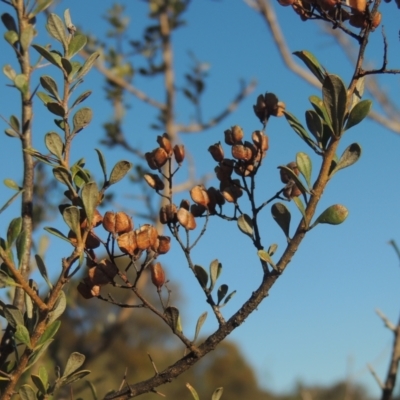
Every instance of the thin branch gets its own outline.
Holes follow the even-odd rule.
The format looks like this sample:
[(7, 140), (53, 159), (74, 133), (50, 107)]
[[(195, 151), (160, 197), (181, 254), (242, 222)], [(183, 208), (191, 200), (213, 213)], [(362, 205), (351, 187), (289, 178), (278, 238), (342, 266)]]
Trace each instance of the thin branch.
[(367, 364), (367, 366), (369, 370), (373, 376), (377, 383), (381, 389), (382, 390), (384, 390), (384, 384), (377, 374), (375, 370), (374, 369), (371, 364)]
[(396, 332), (396, 327), (382, 312), (378, 309), (374, 310), (376, 311), (377, 315), (381, 318), (384, 323), (385, 326), (390, 330), (394, 332)]

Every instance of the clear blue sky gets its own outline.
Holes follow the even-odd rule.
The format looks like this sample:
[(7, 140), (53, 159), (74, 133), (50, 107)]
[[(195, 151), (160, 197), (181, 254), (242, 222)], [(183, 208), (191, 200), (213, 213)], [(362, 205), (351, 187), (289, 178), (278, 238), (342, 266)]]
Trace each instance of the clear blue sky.
[[(346, 378), (362, 383), (375, 395), (380, 392), (365, 365), (371, 363), (383, 380), (386, 372), (392, 337), (374, 312), (377, 307), (396, 323), (400, 309), (400, 264), (388, 241), (395, 238), (400, 242), (399, 161), (400, 137), (369, 120), (347, 133), (339, 152), (355, 141), (361, 144), (364, 153), (357, 164), (338, 173), (329, 186), (319, 208), (321, 212), (329, 205), (337, 203), (346, 205), (350, 212), (348, 219), (341, 226), (320, 226), (309, 233), (292, 262), (259, 309), (231, 336), (240, 346), (246, 358), (255, 369), (261, 386), (279, 392), (288, 391), (299, 381), (309, 384), (330, 384)], [(211, 64), (210, 77), (204, 98), (204, 117), (211, 117), (218, 113), (237, 92), (239, 79), (258, 79), (257, 89), (236, 111), (219, 126), (204, 133), (181, 136), (194, 160), (198, 176), (212, 171), (215, 165), (207, 151), (208, 146), (223, 139), (223, 130), (235, 124), (241, 125), (248, 136), (260, 126), (252, 111), (257, 94), (272, 90), (286, 103), (287, 109), (303, 120), (305, 110), (309, 109), (308, 97), (319, 92), (295, 76), (284, 66), (261, 18), (241, 0), (195, 1), (186, 16), (187, 26), (179, 30), (174, 38), (175, 62), (179, 85), (191, 62), (187, 51), (193, 51), (199, 59)], [(220, 280), (238, 293), (223, 311), (227, 318), (246, 300), (257, 285), (261, 275), (259, 263), (248, 238), (239, 232), (235, 224), (212, 220), (207, 234), (194, 251), (195, 262), (207, 268), (212, 259), (218, 258), (225, 266)], [(273, 2), (291, 51), (310, 50), (329, 71), (341, 75), (346, 83), (351, 77), (351, 66), (332, 40), (317, 23), (301, 21), (290, 8), (282, 8)], [(258, 201), (269, 198), (281, 188), (276, 167), (294, 160), (297, 151), (306, 151), (315, 162), (314, 174), (319, 162), (282, 118), (271, 120), (268, 126), (270, 148), (258, 181)], [(79, 134), (75, 144), (74, 158), (85, 156), (88, 167), (101, 176), (94, 147), (103, 148), (110, 167), (115, 161), (132, 156), (120, 150), (109, 151), (98, 144), (103, 132), (101, 126), (113, 114), (103, 92), (99, 74), (94, 70), (85, 80), (81, 90), (91, 88), (95, 92), (85, 103), (94, 109), (94, 119), (89, 128)], [(169, 279), (182, 284), (185, 303), (183, 314), (183, 330), (191, 337), (198, 316), (208, 308), (179, 251), (174, 250), (163, 258)], [(128, 96), (128, 102), (133, 105), (125, 119), (124, 129), (132, 145), (144, 151), (154, 149), (157, 132), (148, 128), (157, 113)], [(105, 40), (106, 25), (102, 17), (113, 1), (96, 2), (62, 1), (55, 9), (60, 14), (69, 7), (75, 24)], [(381, 5), (389, 47), (389, 67), (399, 67), (399, 12), (393, 3)], [(2, 135), (0, 141), (1, 179), (8, 178), (19, 180), (20, 164), (17, 141)], [(278, 257), (285, 245), (285, 238), (273, 221), (267, 208), (262, 215), (263, 245), (278, 243)], [(44, 151), (43, 135), (54, 128), (39, 99), (34, 109), (38, 113), (34, 121), (35, 147)], [(146, 4), (139, 1), (125, 1), (132, 24), (129, 34), (132, 39), (139, 34), (145, 22)], [(0, 111), (6, 117), (18, 112), (17, 96), (1, 74)], [(368, 56), (372, 65), (380, 66), (382, 61), (382, 36), (378, 28), (372, 38)], [(134, 208), (129, 196), (138, 194), (127, 180), (116, 188), (122, 193), (117, 202), (127, 208)], [(139, 78), (134, 84), (163, 101), (162, 82), (149, 83)], [(67, 254), (68, 248), (52, 237), (50, 242), (58, 247), (47, 257), (57, 271), (59, 257)], [(391, 76), (381, 80), (381, 86), (391, 94), (398, 94), (399, 77)], [(180, 100), (176, 115), (180, 121), (189, 122), (193, 110)], [(16, 209), (12, 207), (0, 216), (1, 236)], [(2, 66), (13, 58), (9, 45), (1, 41)], [(38, 28), (43, 32), (34, 42), (43, 45), (49, 40), (43, 29), (43, 20), (39, 19)], [(5, 188), (0, 191), (0, 205), (4, 204), (12, 192)], [(210, 332), (216, 325), (210, 313), (203, 332)], [(289, 204), (295, 222), (300, 220), (294, 204)], [(62, 229), (61, 220), (52, 224)], [(1, 11), (9, 11), (2, 2)], [(39, 73), (54, 74), (50, 69)], [(187, 175), (184, 171), (178, 181)]]

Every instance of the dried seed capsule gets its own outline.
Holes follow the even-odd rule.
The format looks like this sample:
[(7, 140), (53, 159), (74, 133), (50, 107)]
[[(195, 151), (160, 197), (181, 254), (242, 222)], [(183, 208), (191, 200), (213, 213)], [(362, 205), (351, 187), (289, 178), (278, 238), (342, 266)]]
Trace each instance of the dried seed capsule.
[(171, 238), (168, 236), (164, 236), (160, 235), (159, 237), (158, 235), (158, 242), (157, 253), (160, 254), (165, 254), (170, 250), (171, 244)]
[(128, 254), (132, 256), (136, 254), (138, 249), (135, 232), (131, 231), (126, 233), (125, 233), (117, 237), (117, 243), (119, 248), (124, 254)]
[(133, 223), (132, 218), (123, 212), (106, 212), (103, 218), (103, 226), (106, 231), (112, 233), (113, 235), (118, 234), (122, 234), (133, 230)]
[(278, 0), (278, 3), (282, 6), (289, 6), (293, 4), (294, 2), (294, 0)]
[(160, 147), (164, 149), (168, 155), (168, 156), (172, 156), (173, 150), (172, 145), (170, 141), (169, 135), (166, 133), (165, 132), (162, 136), (158, 136), (157, 138), (157, 142), (160, 146)]
[(382, 16), (381, 12), (377, 11), (372, 19), (371, 23), (371, 27), (373, 31), (374, 30), (379, 26), (381, 22)]
[(292, 180), (288, 182), (284, 189), (283, 193), (286, 198), (291, 199), (291, 198), (300, 196), (302, 193), (300, 189), (298, 187), (293, 180)]
[(158, 236), (157, 230), (151, 225), (149, 224), (145, 224), (135, 231), (136, 240), (137, 246), (140, 250), (147, 250), (151, 248), (152, 250), (156, 251), (156, 243)]
[[(280, 176), (281, 180), (283, 183), (287, 183), (292, 179), (290, 174), (288, 172), (281, 168), (280, 171)], [(299, 171), (296, 162), (290, 162), (290, 163), (286, 165), (286, 166), (294, 172), (297, 176), (299, 175)]]
[(110, 260), (104, 259), (94, 267), (90, 268), (88, 272), (88, 277), (93, 285), (102, 286), (112, 282), (114, 278), (118, 272), (118, 268)]
[(180, 204), (180, 208), (185, 208), (183, 209), (189, 210), (190, 206), (190, 201), (186, 199), (183, 199)]
[(349, 0), (349, 5), (353, 10), (354, 13), (364, 13), (366, 9), (367, 5), (367, 1), (365, 0)]
[(88, 278), (86, 278), (78, 284), (77, 289), (83, 298), (88, 299), (95, 297), (92, 292), (92, 288), (93, 286)]
[(157, 174), (144, 174), (144, 176), (143, 176), (145, 180), (149, 186), (157, 191), (159, 191), (163, 190), (165, 186), (163, 182)]
[(153, 152), (146, 152), (145, 155), (146, 160), (148, 165), (150, 169), (155, 170), (159, 169), (157, 164), (156, 163), (154, 159), (154, 155)]
[(173, 149), (175, 159), (178, 164), (181, 165), (181, 164), (184, 160), (185, 156), (185, 152), (184, 145), (175, 145)]
[(247, 161), (251, 160), (253, 156), (253, 153), (251, 149), (247, 146), (245, 146), (241, 144), (236, 144), (232, 146), (232, 156), (238, 160)]
[(210, 200), (210, 202), (215, 202), (217, 205), (222, 206), (224, 203), (225, 205), (225, 200), (222, 195), (220, 191), (213, 187), (211, 187), (207, 189), (207, 190)]
[(160, 221), (162, 224), (173, 223), (177, 221), (176, 216), (177, 212), (177, 208), (175, 204), (168, 204), (166, 205), (161, 207), (160, 210), (159, 215)]
[(208, 149), (208, 150), (212, 156), (215, 161), (220, 162), (224, 159), (224, 152), (222, 146), (220, 142), (210, 146)]
[(242, 189), (236, 186), (231, 186), (226, 188), (222, 191), (222, 195), (227, 202), (231, 203), (235, 203), (239, 197), (241, 197), (243, 193), (242, 194)]
[(257, 130), (252, 133), (252, 139), (254, 144), (256, 148), (263, 152), (267, 151), (269, 147), (268, 138), (268, 136), (263, 132), (259, 130)]
[(177, 218), (180, 224), (187, 230), (192, 230), (196, 228), (196, 223), (193, 214), (186, 209), (184, 208), (180, 208), (177, 213)]
[[(92, 227), (96, 227), (100, 225), (102, 222), (103, 218), (99, 211), (96, 208), (93, 215), (92, 226)], [(82, 229), (85, 229), (87, 226), (87, 221), (86, 214), (82, 208), (80, 211), (80, 217), (81, 223), (80, 225)]]
[(244, 136), (244, 133), (241, 127), (237, 125), (236, 125), (232, 127), (231, 130), (232, 139), (234, 143), (240, 143)]
[(204, 213), (207, 209), (207, 208), (201, 205), (197, 204), (192, 204), (190, 208), (190, 212), (192, 213), (194, 217), (198, 217), (204, 214)]
[(154, 150), (153, 151), (153, 158), (154, 162), (158, 169), (162, 168), (166, 163), (169, 158), (167, 152), (161, 147)]
[(198, 185), (194, 187), (190, 190), (190, 195), (193, 201), (199, 205), (204, 206), (202, 207), (207, 207), (208, 204), (210, 200), (209, 199), (208, 194), (204, 186), (205, 185)]
[(150, 266), (151, 278), (152, 282), (156, 287), (158, 291), (160, 291), (165, 282), (165, 273), (160, 263), (157, 262), (156, 264)]

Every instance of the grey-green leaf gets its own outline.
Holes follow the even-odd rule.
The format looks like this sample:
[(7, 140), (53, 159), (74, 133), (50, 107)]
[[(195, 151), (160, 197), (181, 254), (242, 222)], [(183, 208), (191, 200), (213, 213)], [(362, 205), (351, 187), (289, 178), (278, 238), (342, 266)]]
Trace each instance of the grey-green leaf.
[(15, 190), (20, 190), (20, 188), (16, 182), (14, 180), (6, 178), (6, 179), (3, 180), (3, 183), (9, 188)]
[(99, 160), (99, 162), (103, 172), (105, 182), (107, 179), (107, 171), (106, 162), (105, 158), (103, 154), (100, 150), (96, 148), (95, 151), (97, 152)]
[(22, 30), (21, 34), (20, 43), (22, 47), (25, 51), (27, 51), (32, 42), (33, 38), (37, 35), (37, 32), (32, 25), (28, 25)]
[(300, 180), (296, 174), (293, 170), (286, 166), (278, 166), (278, 169), (283, 170), (285, 171), (296, 184), (299, 189), (300, 189), (302, 193), (310, 193), (309, 191)]
[(61, 62), (59, 60), (60, 57), (57, 57), (56, 54), (49, 51), (45, 48), (41, 46), (34, 44), (31, 46), (43, 57), (48, 61), (59, 68), (61, 66)]
[(323, 83), (326, 75), (324, 68), (323, 68), (315, 57), (314, 55), (307, 51), (297, 51), (293, 53), (293, 54), (300, 58), (305, 64), (307, 67), (312, 73), (319, 81), (321, 83)]
[(195, 265), (194, 268), (196, 276), (200, 284), (203, 288), (206, 288), (208, 281), (208, 275), (205, 269), (202, 267), (198, 265)]
[(273, 269), (279, 272), (281, 272), (273, 261), (271, 257), (267, 251), (263, 250), (259, 250), (257, 253), (260, 259), (266, 262), (271, 265)]
[(229, 294), (225, 299), (223, 303), (220, 307), (221, 307), (225, 306), (236, 293), (236, 290), (235, 290)]
[(372, 106), (372, 101), (370, 100), (364, 100), (359, 102), (351, 109), (351, 110), (348, 118), (346, 123), (345, 130), (347, 130), (356, 125), (360, 123), (363, 119), (367, 117), (369, 113)]
[(58, 116), (64, 117), (65, 115), (65, 111), (64, 107), (60, 104), (56, 102), (49, 102), (45, 104), (47, 105), (46, 106), (50, 112)]
[(20, 310), (16, 307), (12, 305), (5, 305), (4, 307), (3, 305), (3, 310), (4, 316), (9, 324), (15, 329), (16, 329), (17, 325), (24, 325), (24, 319), (22, 314)]
[(79, 34), (74, 35), (74, 36), (69, 44), (68, 49), (68, 57), (70, 58), (74, 56), (76, 54), (86, 45), (87, 41), (87, 39), (85, 35)]
[(33, 11), (29, 14), (30, 18), (34, 17), (36, 15), (50, 6), (53, 2), (53, 0), (39, 0), (36, 2), (36, 6)]
[(288, 239), (289, 237), (289, 232), (291, 217), (290, 211), (288, 209), (283, 203), (278, 202), (278, 203), (273, 204), (271, 208), (271, 212), (272, 216), (277, 223), (283, 231)]
[(89, 370), (82, 370), (68, 376), (65, 380), (63, 380), (60, 386), (63, 386), (68, 385), (74, 382), (83, 378), (89, 374), (90, 374), (91, 371)]
[(131, 163), (127, 161), (123, 160), (118, 162), (117, 162), (111, 172), (110, 177), (108, 183), (110, 185), (114, 184), (121, 180), (129, 171), (132, 167), (132, 163)]
[(92, 91), (89, 90), (84, 92), (80, 95), (78, 97), (74, 102), (71, 107), (71, 109), (73, 108), (77, 105), (81, 103), (86, 99), (92, 94)]
[(30, 386), (26, 384), (20, 387), (18, 391), (18, 394), (21, 400), (37, 400), (36, 394), (33, 388)]
[(43, 103), (47, 106), (47, 103), (55, 101), (54, 100), (54, 99), (48, 95), (48, 94), (44, 92), (38, 91), (36, 94)]
[(296, 160), (297, 166), (300, 172), (304, 177), (306, 181), (309, 188), (311, 188), (311, 183), (312, 163), (310, 158), (306, 153), (302, 152), (300, 152), (296, 154)]
[(69, 188), (72, 184), (72, 180), (70, 172), (64, 167), (58, 166), (60, 167), (57, 167), (53, 168), (53, 174), (56, 179), (60, 182), (68, 186)]
[(18, 37), (18, 33), (15, 31), (11, 30), (4, 32), (4, 37), (7, 42), (12, 46), (13, 46), (18, 42), (19, 38)]
[(322, 213), (312, 225), (310, 229), (314, 227), (319, 223), (323, 223), (327, 224), (336, 225), (341, 224), (346, 219), (348, 215), (348, 211), (346, 207), (342, 205), (337, 204), (329, 207)]
[(76, 133), (78, 132), (84, 128), (91, 122), (93, 113), (92, 114), (92, 109), (85, 107), (78, 110), (73, 117), (73, 132)]
[(17, 340), (24, 344), (28, 347), (31, 348), (30, 338), (28, 330), (23, 324), (18, 324), (14, 335)]
[(18, 236), (16, 240), (17, 257), (18, 257), (19, 264), (20, 266), (22, 262), (27, 248), (27, 240), (28, 236), (26, 230), (22, 230)]
[(96, 182), (90, 182), (83, 185), (81, 196), (85, 211), (87, 219), (90, 223), (93, 219), (93, 216), (96, 208), (99, 202), (99, 191)]
[(81, 236), (80, 221), (80, 212), (77, 206), (71, 206), (64, 209), (63, 214), (64, 221), (65, 221), (70, 229), (74, 232), (77, 237), (79, 242)]
[(21, 217), (17, 217), (12, 220), (9, 225), (7, 231), (7, 247), (10, 248), (14, 243), (21, 231), (22, 225), (22, 219)]
[(55, 228), (49, 227), (44, 227), (44, 231), (45, 230), (50, 233), (70, 243), (71, 243), (69, 239), (61, 232)]
[(29, 84), (26, 75), (22, 74), (18, 74), (16, 77), (15, 76), (14, 83), (17, 89), (21, 91), (21, 93), (25, 94), (28, 92), (29, 88)]
[(217, 293), (217, 305), (221, 304), (220, 303), (226, 295), (228, 291), (228, 285), (224, 284), (223, 284), (218, 288)]
[(193, 341), (194, 342), (196, 341), (200, 332), (201, 328), (203, 325), (207, 317), (208, 313), (207, 312), (203, 312), (205, 313), (201, 314), (197, 321), (196, 325), (195, 334)]
[(55, 132), (48, 132), (45, 136), (45, 144), (48, 150), (60, 160), (62, 159), (62, 155), (64, 150), (64, 144), (61, 137)]
[(223, 393), (223, 387), (220, 387), (218, 388), (213, 392), (211, 400), (220, 400), (221, 397)]
[(347, 97), (347, 91), (345, 86), (342, 80), (336, 75), (331, 74), (327, 74), (323, 83), (322, 93), (323, 97), (323, 101), (331, 122), (334, 134), (339, 137), (342, 134), (344, 118), (346, 113)]
[(46, 393), (47, 389), (45, 382), (44, 383), (40, 377), (40, 376), (32, 374), (31, 377), (31, 378), (33, 382), (37, 388), (41, 393)]
[(362, 150), (360, 145), (357, 143), (353, 143), (345, 149), (332, 174), (337, 172), (339, 170), (350, 166), (357, 162), (361, 155)]
[(60, 325), (61, 325), (61, 321), (57, 320), (58, 321), (53, 321), (52, 323), (48, 325), (45, 331), (38, 341), (37, 345), (39, 346), (45, 343), (53, 338), (59, 329)]
[(90, 70), (97, 59), (100, 55), (100, 53), (98, 52), (94, 52), (88, 57), (83, 65), (80, 69), (77, 74), (76, 79), (80, 79), (84, 77)]
[(174, 332), (182, 330), (180, 328), (180, 323), (179, 319), (180, 315), (179, 316), (179, 311), (176, 307), (170, 306), (165, 309), (164, 314), (170, 326)]
[(65, 294), (63, 291), (61, 291), (52, 310), (49, 314), (48, 318), (49, 324), (57, 320), (57, 319), (65, 310), (67, 302)]
[(48, 285), (51, 290), (53, 286), (50, 281), (48, 275), (46, 267), (44, 262), (40, 255), (36, 254), (35, 257), (36, 263), (39, 271), (41, 275), (44, 279)]
[(305, 209), (305, 208), (303, 203), (299, 197), (293, 197), (292, 199), (301, 213), (303, 217), (307, 224), (306, 218)]
[(58, 87), (56, 83), (53, 79), (52, 77), (45, 75), (41, 77), (40, 78), (40, 82), (42, 87), (46, 90), (59, 101), (61, 101), (58, 91)]
[(82, 354), (77, 352), (73, 352), (69, 357), (64, 371), (62, 377), (67, 377), (72, 374), (80, 368), (83, 364), (85, 360), (85, 356)]
[(210, 280), (211, 278), (210, 287), (210, 291), (212, 291), (216, 282), (222, 271), (222, 264), (216, 259), (210, 263)]
[(51, 13), (48, 17), (46, 27), (47, 30), (52, 37), (62, 43), (64, 50), (67, 50), (68, 46), (67, 38), (64, 24), (60, 17), (57, 15), (53, 13)]
[(240, 215), (237, 221), (238, 226), (240, 230), (251, 238), (253, 238), (253, 224), (252, 220), (249, 215), (245, 214), (241, 214), (243, 215)]
[(195, 389), (188, 383), (186, 383), (186, 387), (188, 388), (191, 393), (193, 398), (195, 399), (193, 400), (200, 400), (200, 399)]
[(314, 150), (314, 149), (318, 149), (318, 145), (313, 141), (306, 130), (300, 122), (295, 116), (290, 113), (285, 111), (284, 113), (285, 117), (289, 124), (295, 132), (299, 135), (302, 140)]
[(5, 76), (13, 82), (17, 74), (10, 64), (7, 64), (3, 66), (2, 70)]

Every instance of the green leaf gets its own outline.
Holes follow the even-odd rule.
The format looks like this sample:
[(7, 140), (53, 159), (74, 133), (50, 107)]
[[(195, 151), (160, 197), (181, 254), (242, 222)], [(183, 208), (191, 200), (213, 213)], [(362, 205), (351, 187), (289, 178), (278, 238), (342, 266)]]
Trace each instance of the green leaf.
[(216, 259), (210, 263), (210, 280), (211, 278), (210, 287), (210, 291), (212, 291), (216, 282), (222, 271), (222, 264)]
[(41, 77), (40, 78), (40, 82), (42, 87), (58, 100), (60, 103), (61, 101), (58, 91), (58, 87), (56, 83), (53, 79), (52, 77), (45, 75)]
[(334, 169), (331, 174), (332, 175), (341, 169), (348, 167), (352, 165), (356, 162), (357, 162), (361, 155), (362, 150), (361, 149), (360, 145), (357, 143), (353, 143), (345, 149), (340, 159), (337, 163)]
[(60, 386), (70, 385), (72, 383), (83, 378), (89, 374), (90, 374), (91, 371), (89, 370), (81, 370), (69, 376), (65, 379), (62, 382)]
[(6, 130), (4, 131), (7, 136), (15, 138), (20, 138), (20, 135), (17, 133), (12, 129), (6, 128), (8, 129), (4, 129)]
[(32, 387), (26, 384), (20, 387), (18, 391), (18, 394), (21, 400), (37, 400), (37, 398), (35, 392)]
[(72, 186), (72, 180), (70, 172), (64, 167), (61, 166), (53, 168), (53, 174), (56, 179), (60, 182), (70, 187)]
[(77, 239), (79, 243), (81, 239), (80, 218), (80, 212), (77, 206), (71, 206), (66, 208), (63, 211), (63, 216), (64, 220), (68, 226), (75, 234), (77, 238)]
[(346, 219), (348, 215), (348, 211), (346, 207), (342, 205), (337, 204), (329, 207), (321, 214), (311, 226), (310, 229), (314, 227), (319, 223), (335, 225), (341, 224)]
[(196, 341), (200, 332), (201, 328), (203, 325), (207, 317), (207, 312), (203, 312), (205, 313), (201, 314), (197, 321), (196, 325), (195, 334), (193, 341), (194, 342)]
[(221, 397), (223, 393), (223, 387), (220, 387), (218, 388), (213, 392), (211, 400), (220, 400)]
[(33, 17), (46, 9), (52, 4), (53, 0), (39, 0), (36, 2), (36, 6), (34, 9), (29, 15), (30, 18), (34, 18)]
[(194, 268), (196, 276), (200, 284), (203, 288), (206, 288), (208, 281), (208, 275), (205, 269), (202, 267), (198, 265), (195, 265)]
[(278, 247), (278, 245), (277, 244), (273, 244), (271, 245), (270, 245), (267, 251), (270, 256), (272, 257), (275, 253)]
[(11, 115), (10, 120), (10, 124), (12, 128), (13, 128), (16, 133), (19, 133), (20, 129), (20, 123), (18, 117)]
[(322, 134), (323, 130), (323, 126), (322, 121), (320, 117), (316, 111), (312, 110), (307, 110), (305, 114), (306, 123), (309, 130), (317, 140), (318, 143), (322, 142), (321, 141)]
[(229, 294), (225, 299), (223, 304), (220, 307), (220, 308), (226, 305), (230, 300), (236, 293), (236, 290), (235, 290)]
[(13, 16), (8, 13), (4, 13), (1, 15), (1, 19), (3, 23), (7, 30), (12, 30), (16, 32), (18, 31), (18, 29), (17, 25)]
[(14, 82), (14, 84), (19, 91), (23, 94), (25, 94), (27, 93), (29, 89), (29, 85), (28, 78), (23, 74), (19, 74), (15, 77)]
[(237, 221), (238, 226), (240, 230), (251, 238), (253, 238), (253, 223), (251, 217), (246, 214), (241, 214), (243, 215), (240, 215)]
[(86, 183), (90, 182), (91, 180), (89, 173), (89, 171), (80, 167), (81, 166), (74, 164), (71, 168), (73, 181), (78, 188), (80, 188)]
[(323, 83), (322, 91), (323, 101), (331, 122), (333, 131), (337, 137), (341, 136), (343, 128), (344, 118), (346, 113), (347, 95), (347, 91), (345, 86), (342, 80), (336, 75), (331, 74), (327, 74)]
[(312, 105), (319, 116), (326, 125), (328, 125), (329, 126), (333, 134), (332, 127), (332, 126), (330, 118), (324, 104), (323, 100), (318, 97), (318, 96), (313, 95), (309, 97), (309, 100)]
[(16, 283), (14, 279), (9, 276), (5, 271), (1, 270), (0, 271), (0, 288), (4, 288), (12, 286), (15, 286), (20, 287), (20, 285)]
[(106, 162), (105, 158), (103, 154), (100, 150), (96, 148), (95, 151), (97, 152), (99, 160), (100, 165), (102, 169), (104, 177), (104, 181), (106, 182), (107, 178), (107, 171)]
[(53, 235), (54, 235), (68, 242), (69, 243), (71, 243), (69, 239), (65, 235), (55, 228), (49, 227), (44, 227), (44, 231), (45, 230)]
[(0, 209), (0, 214), (6, 209), (7, 209), (10, 204), (12, 204), (12, 203), (18, 196), (24, 192), (24, 190), (20, 190), (11, 197)]
[(38, 341), (37, 346), (38, 347), (42, 345), (52, 339), (58, 331), (61, 324), (61, 321), (57, 320), (48, 325), (45, 331)]
[(39, 347), (39, 346), (36, 347), (30, 356), (28, 362), (27, 366), (24, 370), (24, 372), (25, 372), (35, 364), (43, 354), (45, 354), (47, 350), (47, 347), (51, 344), (53, 340), (51, 339), (50, 339)]
[(38, 269), (41, 275), (44, 279), (51, 290), (54, 287), (49, 279), (46, 267), (44, 262), (40, 255), (36, 254), (35, 253), (35, 258)]
[(16, 327), (16, 330), (14, 335), (17, 340), (24, 344), (29, 348), (31, 348), (31, 345), (29, 333), (27, 328), (22, 324), (18, 324)]
[(80, 79), (84, 77), (90, 70), (97, 59), (100, 55), (100, 52), (94, 52), (88, 57), (83, 65), (80, 69), (77, 74), (76, 79)]
[(64, 117), (65, 115), (65, 110), (62, 105), (56, 102), (48, 102), (46, 105), (46, 106), (50, 112), (58, 116)]
[(370, 100), (363, 100), (358, 103), (351, 109), (345, 128), (345, 130), (347, 130), (354, 126), (358, 124), (365, 118), (366, 118), (369, 113), (372, 106), (372, 101)]
[(53, 52), (48, 51), (47, 49), (41, 46), (34, 44), (31, 46), (43, 57), (48, 61), (54, 65), (60, 68), (61, 66), (61, 60), (59, 56), (57, 58), (57, 54)]
[(3, 182), (8, 188), (19, 191), (21, 189), (14, 180), (10, 179), (6, 178), (8, 179), (4, 179)]
[(18, 33), (15, 31), (11, 30), (4, 32), (4, 37), (7, 42), (12, 46), (13, 46), (18, 42), (19, 38), (18, 37)]
[(47, 390), (47, 385), (41, 380), (40, 376), (36, 375), (31, 375), (31, 378), (33, 382), (39, 391), (40, 392), (43, 394), (45, 394)]
[(28, 50), (31, 44), (33, 39), (37, 34), (37, 32), (32, 25), (28, 25), (22, 30), (21, 34), (20, 43), (24, 51)]
[(63, 57), (61, 57), (61, 64), (65, 72), (66, 76), (69, 76), (73, 70), (73, 66), (69, 60)]
[(92, 222), (95, 210), (98, 205), (99, 201), (99, 191), (96, 182), (91, 182), (84, 184), (81, 194), (81, 198), (83, 203), (86, 215), (88, 221)]
[(356, 86), (352, 96), (350, 107), (350, 109), (354, 108), (355, 105), (359, 102), (360, 102), (362, 97), (364, 93), (365, 81), (365, 75), (357, 80)]
[(64, 371), (62, 377), (67, 377), (69, 376), (79, 369), (83, 364), (85, 360), (85, 356), (82, 354), (77, 352), (73, 352), (69, 357)]
[(62, 160), (62, 156), (64, 149), (64, 144), (62, 138), (55, 132), (50, 132), (45, 135), (45, 144), (48, 150), (60, 160)]
[(266, 250), (259, 250), (257, 253), (260, 259), (266, 262), (272, 266), (272, 268), (278, 272), (280, 272), (279, 268), (276, 265), (273, 261), (271, 257)]
[(47, 30), (52, 37), (62, 43), (64, 50), (67, 50), (68, 47), (68, 43), (64, 24), (59, 16), (53, 13), (51, 13), (48, 17), (46, 27)]
[(54, 99), (48, 95), (48, 94), (44, 92), (39, 91), (35, 93), (43, 103), (47, 106), (47, 103), (55, 101), (54, 100)]
[(18, 236), (16, 240), (17, 257), (18, 257), (19, 264), (20, 266), (22, 262), (27, 248), (27, 241), (28, 235), (26, 230), (22, 230)]
[(16, 307), (12, 305), (4, 305), (4, 302), (3, 305), (3, 312), (4, 316), (9, 324), (15, 329), (17, 328), (17, 325), (24, 325), (24, 319), (22, 314), (20, 310)]
[(7, 247), (10, 248), (14, 243), (21, 231), (22, 225), (22, 217), (18, 217), (13, 219), (10, 223), (8, 227), (7, 234)]
[(296, 184), (298, 188), (303, 192), (301, 193), (310, 193), (309, 191), (300, 180), (294, 171), (289, 168), (290, 167), (284, 166), (278, 166), (278, 169), (283, 170), (285, 171)]
[[(49, 384), (48, 381), (48, 374), (46, 368), (43, 366), (42, 365), (39, 369), (39, 373), (38, 375), (43, 383), (44, 387), (47, 389)], [(43, 393), (45, 393), (44, 391)]]
[(292, 199), (301, 213), (306, 223), (307, 224), (309, 223), (306, 220), (305, 208), (303, 203), (299, 197), (293, 197)]
[(73, 118), (73, 132), (76, 133), (83, 129), (91, 122), (92, 118), (92, 110), (89, 108), (85, 107), (83, 108), (78, 110), (75, 114)]
[(309, 188), (311, 188), (311, 183), (312, 163), (310, 158), (306, 153), (300, 152), (296, 154), (296, 163), (298, 168), (300, 172), (304, 177), (306, 181)]
[(71, 107), (71, 109), (75, 107), (77, 105), (81, 103), (86, 99), (92, 94), (92, 91), (88, 90), (89, 91), (86, 91), (79, 96), (78, 97), (74, 102)]
[(300, 58), (305, 64), (307, 67), (312, 73), (320, 82), (321, 83), (323, 83), (326, 75), (325, 69), (321, 66), (317, 59), (311, 53), (307, 51), (295, 51), (297, 52), (293, 52), (293, 54)]
[(288, 239), (289, 237), (289, 232), (291, 217), (290, 211), (288, 209), (283, 203), (278, 202), (278, 203), (273, 204), (271, 208), (271, 212), (272, 216), (277, 223), (283, 231)]
[(80, 51), (86, 45), (87, 41), (86, 35), (76, 34), (72, 39), (68, 47), (68, 57), (70, 58), (72, 57)]
[(124, 160), (117, 162), (111, 172), (110, 177), (108, 181), (108, 185), (111, 185), (116, 183), (122, 179), (129, 171), (132, 167), (132, 163), (131, 163), (127, 161)]
[(73, 26), (72, 20), (70, 15), (70, 11), (69, 9), (65, 9), (64, 14), (64, 18), (65, 26), (68, 28), (66, 29), (70, 29), (71, 26)]
[(5, 76), (13, 82), (17, 74), (10, 64), (7, 64), (3, 66), (2, 70)]
[(224, 284), (223, 284), (218, 288), (217, 293), (217, 305), (221, 304), (220, 303), (226, 295), (228, 291), (228, 285)]
[(186, 387), (188, 388), (192, 395), (194, 399), (195, 400), (200, 400), (200, 399), (195, 389), (188, 383), (186, 383)]
[(290, 113), (285, 111), (284, 113), (285, 117), (289, 124), (292, 128), (306, 144), (310, 146), (313, 150), (318, 149), (318, 145), (311, 139), (307, 131), (306, 130), (296, 117)]
[(62, 314), (65, 310), (67, 302), (65, 294), (63, 291), (60, 291), (59, 295), (54, 306), (52, 310), (49, 314), (48, 319), (49, 324), (57, 320), (58, 317), (62, 315)]
[(164, 314), (169, 324), (173, 331), (174, 332), (181, 331), (180, 323), (179, 319), (180, 319), (179, 311), (176, 307), (170, 306), (165, 309)]

